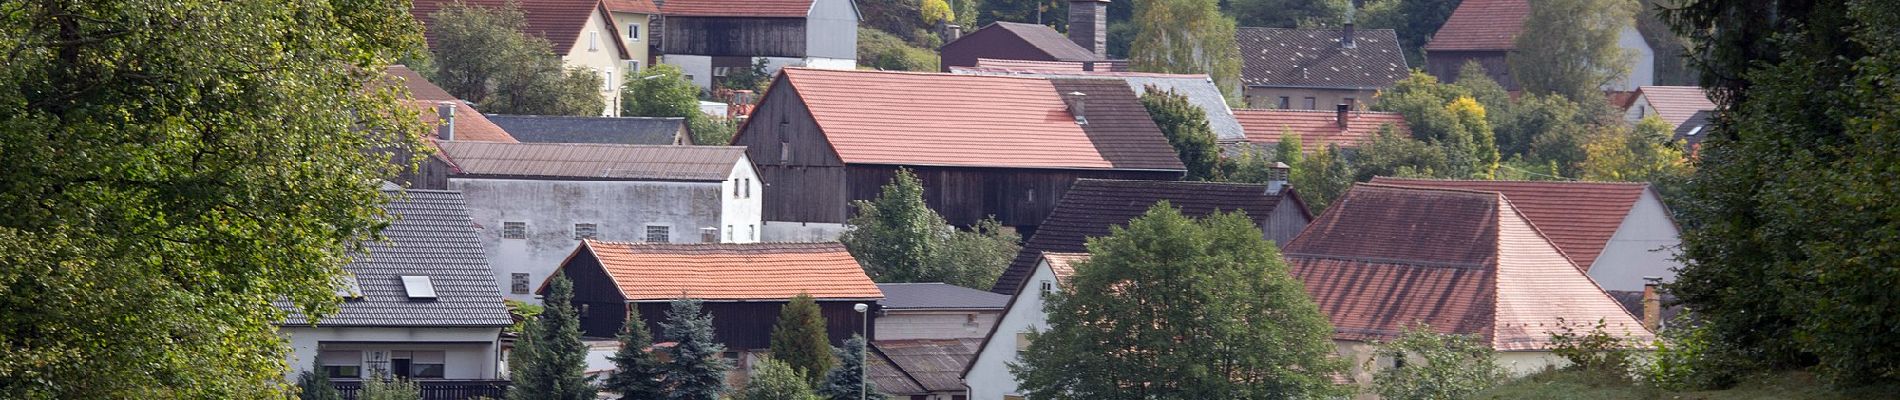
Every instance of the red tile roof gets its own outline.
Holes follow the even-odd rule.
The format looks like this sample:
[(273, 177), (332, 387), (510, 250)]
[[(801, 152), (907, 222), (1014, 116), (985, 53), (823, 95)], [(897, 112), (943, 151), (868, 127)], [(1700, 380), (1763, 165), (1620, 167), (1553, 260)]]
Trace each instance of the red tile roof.
[(1337, 111), (1326, 110), (1235, 109), (1234, 113), (1246, 133), (1247, 141), (1257, 144), (1277, 144), (1285, 133), (1291, 132), (1299, 137), (1304, 151), (1317, 151), (1333, 144), (1343, 148), (1354, 148), (1371, 141), (1385, 124), (1392, 124), (1398, 133), (1409, 133), (1409, 126), (1399, 113), (1361, 111), (1349, 112), (1347, 129), (1339, 129), (1337, 122)]
[(1694, 86), (1644, 86), (1637, 89), (1638, 98), (1646, 102), (1656, 113), (1660, 118), (1670, 123), (1672, 127), (1679, 126), (1694, 116), (1695, 112), (1716, 109), (1707, 92), (1702, 88)]
[(852, 256), (838, 243), (673, 244), (612, 242), (585, 240), (573, 257), (592, 254), (629, 301), (656, 301), (686, 297), (705, 300), (785, 300), (804, 292), (818, 299), (879, 299), (884, 296)]
[(761, 17), (802, 18), (808, 15), (813, 5), (814, 0), (667, 0), (661, 8), (662, 13), (668, 16), (723, 17)]
[[(1074, 83), (1059, 79), (901, 72), (785, 68), (782, 77), (804, 104), (836, 153), (845, 163), (1025, 168), (1182, 170), (1173, 150), (1124, 82), (1104, 79), (1102, 84)], [(1091, 114), (1089, 127), (1077, 124), (1061, 94), (1067, 91), (1087, 92), (1086, 112)]]
[(407, 89), (415, 100), (438, 101), (460, 101), (444, 89), (432, 83), (415, 71), (404, 65), (392, 65), (386, 68), (385, 74), (391, 79), (386, 79), (392, 84), (401, 84)]
[(1050, 265), (1052, 272), (1059, 283), (1067, 284), (1075, 273), (1074, 266), (1078, 263), (1085, 261), (1090, 257), (1089, 253), (1083, 253), (1043, 252), (1042, 256), (1046, 262)]
[(1587, 272), (1648, 187), (1645, 183), (1599, 182), (1435, 180), (1376, 177), (1371, 183), (1408, 187), (1454, 189), (1499, 193), (1504, 195), (1534, 224), (1574, 262)]
[(1521, 31), (1523, 22), (1532, 10), (1527, 0), (1464, 0), (1435, 34), (1425, 49), (1429, 51), (1472, 51), (1511, 50), (1515, 48), (1514, 40)]
[[(488, 8), (500, 8), (510, 3), (516, 3), (526, 19), (523, 32), (550, 41), (552, 53), (565, 56), (572, 49), (587, 27), (587, 23), (593, 15), (606, 9), (601, 0), (537, 0), (527, 1), (505, 0), (414, 0), (411, 11), (412, 15), (425, 26), (425, 37), (432, 48), (435, 44), (435, 37), (426, 27), (433, 23), (433, 14), (452, 3), (460, 2), (473, 6)], [(629, 57), (629, 53), (616, 38), (619, 34), (612, 32), (615, 24), (608, 21), (607, 26), (610, 31), (600, 34), (620, 52), (621, 58)]]
[(612, 12), (646, 14), (659, 14), (659, 7), (650, 0), (604, 0), (603, 2), (607, 9)]
[(1523, 216), (1505, 195), (1486, 192), (1361, 184), (1353, 188), (1285, 249), (1293, 272), (1335, 326), (1335, 339), (1360, 341), (1389, 339), (1421, 323), (1440, 333), (1477, 334), (1497, 350), (1549, 350), (1549, 336), (1560, 320), (1576, 326), (1604, 321), (1612, 334), (1646, 340), (1654, 337), (1638, 321), (1569, 261)]
[[(456, 110), (455, 116), (454, 141), (465, 141), (518, 143), (518, 141), (497, 125), (486, 119), (481, 113), (462, 101), (453, 100)], [(440, 102), (424, 100), (413, 100), (408, 102), (410, 106), (419, 110), (422, 121), (431, 128), (430, 138), (441, 139), (433, 134), (440, 132), (436, 129), (439, 119), (439, 115), (436, 108)]]

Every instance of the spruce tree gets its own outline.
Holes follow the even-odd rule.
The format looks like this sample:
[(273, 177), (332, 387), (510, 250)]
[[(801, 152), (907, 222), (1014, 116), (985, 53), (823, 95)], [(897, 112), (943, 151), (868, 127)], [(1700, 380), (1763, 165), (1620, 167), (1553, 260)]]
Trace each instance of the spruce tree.
[(820, 308), (813, 297), (801, 292), (782, 309), (771, 337), (772, 358), (783, 362), (803, 376), (806, 381), (815, 386), (820, 383), (832, 364), (825, 319), (820, 312)]
[(526, 347), (532, 352), (519, 360), (510, 360), (515, 376), (511, 377), (517, 385), (511, 387), (508, 398), (518, 400), (540, 399), (555, 400), (590, 400), (596, 398), (596, 391), (585, 375), (587, 347), (581, 342), (577, 315), (572, 303), (572, 284), (564, 276), (556, 275), (552, 283), (549, 293), (544, 299), (545, 310), (535, 321), (528, 336), (533, 338)]
[(887, 398), (884, 394), (880, 393), (875, 386), (863, 381), (866, 358), (865, 349), (866, 342), (863, 337), (854, 335), (842, 348), (834, 348), (834, 352), (839, 360), (839, 365), (831, 370), (818, 390), (819, 398), (831, 400), (849, 400), (866, 399), (883, 400)]
[(620, 348), (617, 353), (609, 357), (616, 367), (616, 371), (606, 381), (606, 390), (618, 393), (623, 400), (647, 399), (656, 399), (665, 395), (660, 380), (663, 375), (662, 365), (649, 350), (652, 346), (652, 337), (637, 309), (631, 309), (624, 329), (618, 337)]
[(668, 392), (665, 398), (676, 400), (716, 400), (727, 391), (726, 374), (732, 367), (731, 363), (722, 357), (726, 346), (714, 341), (713, 317), (702, 314), (702, 301), (682, 298), (674, 300), (667, 315), (667, 322), (662, 324), (664, 331), (664, 340), (674, 342), (674, 346), (666, 350), (671, 360), (664, 367), (665, 376), (662, 381)]
[(510, 400), (533, 400), (541, 398), (538, 394), (547, 392), (544, 381), (536, 378), (536, 367), (539, 363), (537, 340), (540, 328), (536, 320), (530, 320), (525, 323), (524, 327), (508, 357), (508, 365), (510, 384), (506, 397)]
[(341, 395), (321, 369), (315, 369), (300, 373), (298, 381), (299, 391), (298, 400), (343, 400)]

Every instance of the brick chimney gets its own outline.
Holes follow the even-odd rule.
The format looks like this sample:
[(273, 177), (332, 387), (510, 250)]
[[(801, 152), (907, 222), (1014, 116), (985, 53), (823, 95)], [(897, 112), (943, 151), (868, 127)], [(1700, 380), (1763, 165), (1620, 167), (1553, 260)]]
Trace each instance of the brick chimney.
[(454, 102), (448, 102), (439, 102), (436, 107), (438, 112), (438, 126), (437, 131), (439, 139), (445, 141), (450, 141), (454, 140), (455, 116), (456, 107)]
[(1352, 105), (1343, 103), (1336, 106), (1336, 124), (1339, 130), (1343, 131), (1349, 129), (1349, 116)]
[(1349, 4), (1344, 23), (1342, 37), (1340, 42), (1343, 49), (1351, 49), (1357, 47), (1354, 38), (1354, 22), (1356, 10), (1360, 5), (1360, 0), (1353, 0)]
[(1106, 58), (1106, 7), (1110, 0), (1069, 0), (1068, 37), (1074, 42), (1083, 48), (1089, 50), (1099, 57)]
[(1653, 332), (1659, 332), (1662, 327), (1661, 308), (1660, 277), (1646, 276), (1642, 278), (1645, 282), (1642, 294), (1642, 319), (1644, 327)]

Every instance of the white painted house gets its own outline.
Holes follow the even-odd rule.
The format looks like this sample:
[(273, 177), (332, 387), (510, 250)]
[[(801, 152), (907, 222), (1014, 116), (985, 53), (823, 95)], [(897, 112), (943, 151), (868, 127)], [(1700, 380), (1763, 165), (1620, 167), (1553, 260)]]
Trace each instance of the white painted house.
[(751, 243), (759, 241), (761, 226), (761, 183), (743, 148), (719, 146), (673, 146), (543, 143), (501, 143), (451, 141), (439, 143), (442, 158), (450, 164), (449, 187), (466, 193), (474, 220), (483, 228), (481, 240), (507, 299), (537, 302), (532, 291), (552, 273), (583, 239), (634, 242), (679, 243)]
[(667, 0), (662, 5), (661, 62), (679, 67), (695, 84), (705, 89), (712, 89), (716, 80), (731, 72), (748, 68), (759, 58), (765, 58), (768, 76), (787, 66), (847, 70), (856, 68), (857, 30), (860, 16), (854, 0)]
[(992, 328), (1009, 300), (1009, 296), (1001, 294), (942, 283), (880, 283), (879, 287), (886, 297), (879, 302), (880, 314), (876, 321), (876, 332), (879, 340), (946, 339), (983, 338)]
[(1028, 333), (1048, 330), (1047, 316), (1044, 312), (1044, 298), (1052, 291), (1065, 286), (1067, 281), (1073, 274), (1072, 264), (1087, 258), (1085, 253), (1041, 253), (1034, 269), (1007, 305), (1001, 317), (987, 338), (977, 351), (976, 356), (962, 376), (969, 389), (968, 398), (972, 400), (989, 400), (1022, 399), (1022, 394), (1018, 388), (1016, 379), (1007, 366), (1018, 361), (1019, 354), (1029, 346)]
[(426, 27), (434, 22), (433, 14), (450, 4), (460, 2), (474, 7), (498, 9), (512, 3), (517, 5), (525, 18), (525, 33), (545, 39), (550, 45), (550, 52), (561, 59), (565, 66), (593, 72), (602, 78), (603, 83), (600, 92), (605, 102), (601, 116), (618, 116), (620, 108), (620, 85), (629, 73), (637, 71), (645, 52), (636, 50), (628, 35), (622, 31), (604, 0), (541, 0), (527, 1), (505, 0), (416, 0), (412, 7), (412, 15), (425, 24), (425, 36), (433, 49), (436, 45), (436, 38)]
[(366, 253), (352, 255), (354, 260), (343, 268), (351, 274), (339, 283), (338, 295), (345, 299), (336, 313), (313, 321), (288, 304), (279, 304), (291, 315), (278, 329), (290, 345), (288, 380), (306, 371), (325, 373), (345, 391), (359, 386), (361, 379), (381, 374), (411, 379), (426, 387), (480, 388), (491, 396), (499, 396), (503, 381), (497, 381), (502, 367), (500, 333), (513, 322), (504, 305), (461, 193), (435, 190), (397, 190), (391, 185), (384, 190), (391, 200), (384, 208), (392, 219), (383, 233), (388, 240), (368, 243)]

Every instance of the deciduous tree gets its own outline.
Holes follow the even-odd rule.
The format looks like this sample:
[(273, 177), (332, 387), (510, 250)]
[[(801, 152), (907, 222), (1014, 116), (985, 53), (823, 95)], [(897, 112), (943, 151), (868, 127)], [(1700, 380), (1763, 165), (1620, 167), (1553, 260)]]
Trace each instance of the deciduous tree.
[(1637, 3), (1627, 0), (1529, 0), (1531, 12), (1522, 23), (1525, 27), (1515, 40), (1515, 50), (1508, 59), (1513, 78), (1529, 93), (1557, 94), (1578, 102), (1601, 98), (1601, 87), (1627, 77), (1634, 56), (1618, 46), (1618, 40), (1624, 28), (1633, 26)]
[(1209, 127), (1204, 110), (1190, 102), (1186, 95), (1171, 90), (1164, 90), (1150, 85), (1139, 100), (1153, 120), (1176, 151), (1180, 160), (1187, 169), (1186, 180), (1212, 180), (1216, 178), (1220, 156), (1216, 136)]
[(874, 280), (881, 282), (944, 282), (966, 287), (978, 288), (990, 286), (1016, 253), (1019, 236), (992, 220), (980, 221), (969, 230), (959, 230), (951, 226), (924, 203), (922, 182), (907, 169), (901, 169), (875, 200), (854, 202), (857, 214), (847, 221), (848, 230), (839, 238)]
[(432, 23), (427, 27), (436, 42), (433, 51), (436, 83), (458, 98), (476, 103), (486, 112), (509, 114), (550, 115), (600, 115), (605, 106), (603, 78), (593, 71), (564, 67), (548, 40), (528, 34), (525, 14), (511, 2), (496, 8), (453, 2), (431, 15)]
[(1215, 0), (1151, 0), (1136, 3), (1132, 21), (1137, 28), (1129, 56), (1131, 67), (1137, 71), (1191, 74), (1207, 74), (1232, 104), (1239, 100), (1240, 58), (1234, 40), (1236, 30), (1234, 20), (1220, 12)]
[(1376, 343), (1376, 357), (1367, 360), (1367, 369), (1375, 368), (1374, 364), (1396, 359), (1395, 367), (1379, 369), (1374, 375), (1373, 388), (1381, 398), (1391, 400), (1442, 400), (1471, 398), (1480, 392), (1506, 381), (1510, 376), (1497, 363), (1495, 351), (1479, 337), (1435, 333), (1428, 327), (1421, 326), (1409, 329), (1392, 341)]
[(758, 363), (745, 387), (734, 396), (733, 400), (817, 400), (816, 396), (802, 374), (793, 367), (775, 358), (766, 358)]

